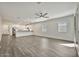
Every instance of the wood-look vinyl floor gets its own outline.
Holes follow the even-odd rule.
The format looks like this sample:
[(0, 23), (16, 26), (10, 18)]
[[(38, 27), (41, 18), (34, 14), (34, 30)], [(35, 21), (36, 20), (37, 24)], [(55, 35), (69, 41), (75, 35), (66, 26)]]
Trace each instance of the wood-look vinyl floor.
[(55, 39), (51, 39), (43, 37), (34, 36), (30, 35), (32, 36), (20, 37), (18, 38), (12, 37), (8, 35), (3, 35), (2, 38), (0, 45), (0, 56), (3, 57), (76, 57), (77, 55), (77, 54), (74, 47), (70, 47), (59, 45), (62, 44), (66, 44), (71, 43), (71, 42), (60, 40)]

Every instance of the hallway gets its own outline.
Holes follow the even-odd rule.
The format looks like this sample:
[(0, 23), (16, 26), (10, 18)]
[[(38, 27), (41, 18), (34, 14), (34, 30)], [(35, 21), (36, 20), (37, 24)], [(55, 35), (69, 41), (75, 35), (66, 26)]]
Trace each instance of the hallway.
[(0, 56), (3, 57), (76, 57), (77, 55), (74, 47), (70, 47), (61, 45), (62, 44), (69, 44), (73, 42), (63, 41), (65, 40), (53, 39), (44, 37), (34, 36), (34, 35), (22, 37), (14, 38), (16, 37), (11, 37), (8, 35), (3, 35), (2, 37), (0, 51)]

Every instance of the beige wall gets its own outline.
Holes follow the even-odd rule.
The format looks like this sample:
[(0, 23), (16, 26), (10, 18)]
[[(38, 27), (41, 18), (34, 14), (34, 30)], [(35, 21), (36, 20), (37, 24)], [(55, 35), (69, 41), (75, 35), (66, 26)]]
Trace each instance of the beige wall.
[(9, 32), (8, 25), (4, 24), (2, 25), (3, 29), (3, 34), (9, 34)]
[(1, 16), (0, 18), (0, 40), (1, 42), (2, 32), (2, 25)]
[(10, 28), (12, 27), (12, 23), (8, 22), (4, 22), (4, 20), (2, 26), (3, 29), (2, 34), (11, 34), (11, 29)]
[[(59, 18), (53, 19), (49, 21), (37, 23), (36, 24), (32, 24), (34, 32), (34, 35), (43, 36), (54, 38), (66, 40), (73, 41), (74, 39), (74, 20), (73, 15), (69, 16)], [(57, 23), (67, 23), (68, 24), (67, 28), (67, 32), (58, 32), (57, 27)], [(46, 32), (42, 32), (42, 26), (41, 26), (44, 22), (46, 25)]]

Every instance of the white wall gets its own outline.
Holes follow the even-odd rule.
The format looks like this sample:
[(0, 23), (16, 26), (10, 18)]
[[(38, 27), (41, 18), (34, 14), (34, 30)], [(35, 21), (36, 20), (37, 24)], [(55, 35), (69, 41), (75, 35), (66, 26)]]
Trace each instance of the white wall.
[(0, 18), (0, 40), (1, 42), (2, 32), (2, 25), (1, 16)]
[[(54, 38), (66, 40), (73, 41), (74, 39), (74, 20), (73, 15), (69, 16), (59, 18), (53, 19), (49, 21), (43, 22), (32, 24), (34, 33), (34, 35), (43, 36)], [(67, 32), (58, 32), (57, 29), (57, 23), (67, 23), (68, 24), (67, 28)], [(46, 24), (46, 30), (45, 31), (47, 32), (42, 32), (42, 26), (41, 26), (43, 23)]]

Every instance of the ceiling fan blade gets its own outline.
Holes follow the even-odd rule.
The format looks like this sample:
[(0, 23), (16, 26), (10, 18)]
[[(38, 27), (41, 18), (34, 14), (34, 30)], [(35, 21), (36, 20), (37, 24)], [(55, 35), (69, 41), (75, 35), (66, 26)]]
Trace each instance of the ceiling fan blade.
[(49, 13), (45, 13), (43, 16), (43, 17), (47, 15)]
[(40, 16), (40, 14), (36, 13), (35, 14), (36, 16)]

